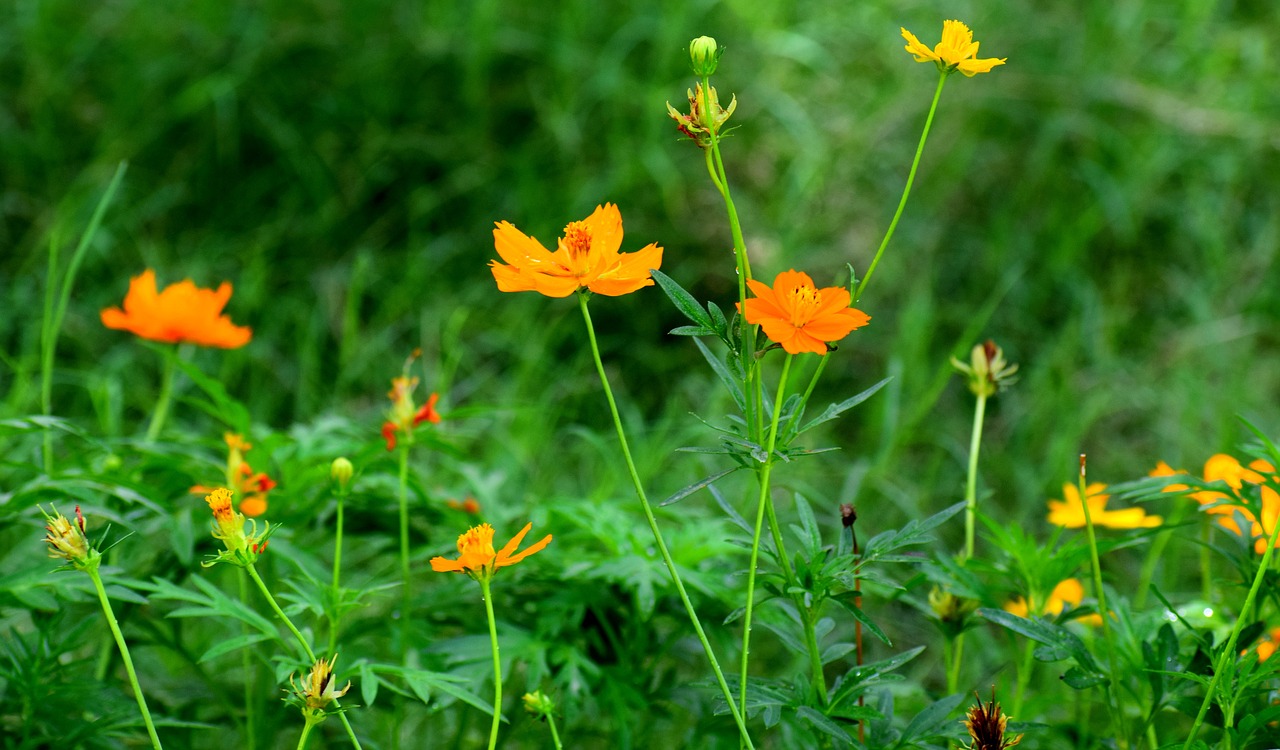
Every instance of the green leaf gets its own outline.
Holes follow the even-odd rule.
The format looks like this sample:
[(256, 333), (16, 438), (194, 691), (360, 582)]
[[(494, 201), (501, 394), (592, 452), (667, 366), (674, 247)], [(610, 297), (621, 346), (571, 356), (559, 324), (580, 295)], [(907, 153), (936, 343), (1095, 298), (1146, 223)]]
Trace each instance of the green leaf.
[(1062, 681), (1071, 687), (1078, 690), (1090, 688), (1104, 683), (1108, 680), (1105, 675), (1097, 673), (1087, 672), (1078, 666), (1073, 666), (1064, 673), (1061, 677)]
[(712, 319), (691, 294), (667, 275), (655, 269), (651, 271), (652, 276), (678, 310), (693, 323), (714, 333), (714, 325)]
[(851, 601), (847, 600), (843, 597), (832, 597), (832, 601), (844, 608), (874, 636), (886, 645), (892, 647), (892, 643), (884, 632), (857, 606)]
[(1043, 619), (1029, 619), (1020, 617), (1006, 611), (987, 608), (981, 608), (976, 612), (979, 616), (1049, 647), (1043, 652), (1045, 656), (1057, 656), (1057, 659), (1046, 659), (1051, 661), (1069, 657), (1074, 659), (1085, 671), (1096, 673), (1101, 671), (1081, 639), (1065, 628)]
[(250, 633), (243, 635), (226, 639), (217, 643), (198, 658), (200, 664), (225, 654), (253, 644), (273, 639), (273, 635), (261, 633)]
[(855, 747), (854, 742), (844, 728), (824, 714), (808, 706), (800, 706), (796, 711), (797, 717), (809, 723), (813, 728), (835, 740), (839, 746), (848, 747)]
[(704, 488), (716, 481), (728, 475), (737, 471), (744, 467), (738, 466), (718, 472), (686, 486), (671, 495), (658, 504), (658, 507), (664, 507), (678, 502)]
[(669, 335), (684, 336), (695, 336), (714, 335), (717, 333), (714, 330), (700, 326), (680, 326), (669, 331)]
[(958, 722), (953, 721), (948, 718), (964, 699), (964, 694), (955, 694), (938, 700), (916, 715), (908, 724), (895, 747), (906, 747), (923, 740), (949, 736), (955, 733), (955, 726)]
[(699, 339), (695, 338), (693, 340), (721, 382), (729, 392), (739, 410), (745, 412), (745, 400), (740, 382), (733, 378), (724, 362), (714, 355), (706, 345)]
[(816, 426), (835, 419), (843, 413), (865, 401), (885, 386), (892, 380), (892, 376), (884, 379), (860, 393), (837, 404), (831, 404), (821, 414), (810, 421), (796, 431), (795, 435), (805, 432)]

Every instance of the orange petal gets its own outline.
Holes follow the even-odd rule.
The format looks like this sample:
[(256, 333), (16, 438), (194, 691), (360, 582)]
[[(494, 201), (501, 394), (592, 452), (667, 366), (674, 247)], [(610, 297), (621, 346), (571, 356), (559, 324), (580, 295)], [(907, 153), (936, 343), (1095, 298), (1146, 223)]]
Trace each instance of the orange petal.
[(429, 561), (434, 572), (461, 572), (465, 569), (462, 563), (457, 560), (452, 560), (438, 556)]
[(546, 537), (513, 556), (504, 559), (500, 557), (496, 567), (513, 565), (519, 562), (525, 558), (544, 549), (552, 540), (552, 535), (547, 535)]

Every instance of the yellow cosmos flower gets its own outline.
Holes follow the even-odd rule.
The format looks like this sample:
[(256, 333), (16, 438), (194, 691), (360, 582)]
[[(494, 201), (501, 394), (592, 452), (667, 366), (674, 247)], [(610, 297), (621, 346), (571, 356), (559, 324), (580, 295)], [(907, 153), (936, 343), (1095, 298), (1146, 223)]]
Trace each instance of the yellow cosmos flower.
[(588, 218), (567, 225), (555, 251), (549, 251), (536, 240), (525, 235), (508, 222), (498, 222), (494, 231), (495, 248), (505, 264), (495, 260), (489, 263), (500, 292), (535, 291), (549, 297), (566, 297), (584, 287), (593, 292), (607, 296), (620, 296), (654, 284), (649, 271), (660, 268), (663, 249), (653, 243), (634, 253), (619, 253), (623, 235), (621, 214), (614, 204), (599, 205)]
[(437, 572), (464, 572), (470, 575), (491, 575), (497, 568), (514, 565), (529, 556), (544, 549), (552, 540), (551, 534), (519, 553), (515, 552), (533, 524), (529, 523), (499, 551), (495, 552), (493, 541), (495, 531), (490, 524), (485, 523), (471, 528), (459, 536), (457, 543), (459, 558), (452, 560), (439, 556), (430, 561), (432, 569)]
[(1266, 480), (1266, 475), (1274, 475), (1275, 469), (1269, 462), (1259, 459), (1252, 461), (1247, 467), (1241, 464), (1238, 459), (1226, 454), (1216, 454), (1207, 460), (1204, 469), (1203, 478), (1206, 482), (1223, 481), (1232, 489), (1231, 494), (1208, 490), (1192, 493), (1192, 497), (1202, 505), (1207, 505), (1205, 512), (1219, 516), (1217, 522), (1223, 527), (1239, 535), (1244, 534), (1235, 518), (1235, 513), (1240, 513), (1251, 524), (1250, 533), (1254, 541), (1255, 552), (1260, 554), (1265, 550), (1267, 538), (1280, 516), (1280, 496), (1271, 486), (1262, 486), (1259, 492), (1261, 502), (1262, 520), (1261, 524), (1251, 510), (1226, 501), (1242, 501), (1245, 485), (1262, 485)]
[[(1042, 614), (1055, 616), (1080, 605), (1084, 596), (1084, 587), (1077, 578), (1068, 578), (1057, 584), (1050, 594), (1042, 609)], [(1023, 618), (1028, 617), (1029, 607), (1024, 597), (1015, 597), (1003, 605), (1004, 610)], [(1077, 619), (1092, 625), (1101, 625), (1101, 617), (1095, 613)]]
[(817, 289), (810, 275), (793, 269), (778, 274), (772, 287), (755, 280), (748, 280), (747, 284), (756, 296), (745, 301), (745, 318), (748, 323), (761, 326), (767, 336), (790, 354), (810, 352), (825, 356), (828, 350), (827, 343), (838, 341), (870, 321), (870, 316), (859, 310), (850, 307), (851, 297), (849, 291), (841, 286)]
[[(1102, 483), (1094, 483), (1086, 486), (1086, 492), (1089, 514), (1094, 526), (1119, 529), (1150, 528), (1161, 525), (1163, 519), (1159, 516), (1149, 515), (1141, 508), (1131, 508), (1120, 510), (1106, 510), (1105, 506), (1109, 498), (1109, 494), (1104, 494), (1107, 485)], [(1049, 513), (1048, 522), (1066, 528), (1081, 528), (1086, 525), (1085, 514), (1078, 490), (1075, 485), (1067, 483), (1063, 485), (1064, 500), (1048, 500)]]
[(913, 55), (918, 62), (934, 61), (941, 72), (948, 73), (958, 70), (967, 77), (972, 77), (976, 74), (990, 72), (995, 66), (1005, 64), (1006, 59), (989, 58), (980, 60), (976, 58), (980, 43), (973, 41), (972, 31), (963, 23), (957, 20), (948, 20), (944, 22), (941, 42), (932, 50), (919, 41), (913, 34), (904, 28), (900, 29), (903, 38), (908, 42), (904, 49)]

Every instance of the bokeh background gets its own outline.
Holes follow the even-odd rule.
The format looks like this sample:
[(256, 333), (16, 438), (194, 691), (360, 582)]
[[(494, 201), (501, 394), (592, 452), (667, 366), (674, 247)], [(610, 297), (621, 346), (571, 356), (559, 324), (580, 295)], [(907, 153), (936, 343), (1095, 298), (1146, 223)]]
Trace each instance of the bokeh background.
[[(1280, 245), (1280, 91), (1275, 84), (1280, 6), (1270, 0), (1029, 2), (625, 2), (484, 0), (85, 2), (7, 2), (0, 10), (0, 355), (0, 394), (6, 415), (38, 413), (39, 311), (50, 243), (68, 256), (118, 162), (129, 171), (78, 276), (59, 348), (54, 410), (107, 437), (135, 434), (151, 405), (160, 364), (126, 334), (102, 329), (97, 311), (122, 300), (130, 276), (155, 267), (162, 282), (234, 283), (230, 316), (255, 330), (254, 343), (236, 352), (196, 352), (195, 361), (249, 407), (256, 425), (280, 431), (335, 415), (377, 426), (387, 384), (412, 348), (425, 351), (425, 383), (468, 428), (474, 481), (508, 504), (573, 494), (627, 498), (574, 304), (529, 294), (498, 294), (487, 269), (493, 221), (508, 220), (546, 242), (605, 200), (622, 207), (628, 251), (656, 241), (667, 249), (663, 269), (700, 297), (729, 306), (735, 291), (728, 225), (697, 148), (680, 140), (664, 106), (685, 100), (688, 39), (709, 33), (727, 48), (715, 84), (740, 102), (724, 154), (757, 276), (798, 267), (825, 284), (844, 283), (846, 262), (863, 273), (898, 201), (937, 75), (902, 51), (901, 25), (932, 45), (945, 17), (966, 20), (987, 55), (1009, 59), (991, 74), (948, 81), (905, 217), (861, 304), (874, 320), (840, 346), (817, 398), (838, 400), (891, 375), (891, 386), (834, 426), (825, 439), (844, 451), (819, 457), (788, 480), (831, 514), (838, 502), (855, 502), (870, 533), (961, 499), (972, 400), (947, 360), (990, 336), (1021, 366), (1021, 383), (990, 405), (982, 470), (984, 509), (1004, 521), (1041, 523), (1045, 500), (1073, 477), (1077, 453), (1089, 453), (1091, 479), (1111, 482), (1140, 477), (1160, 459), (1191, 468), (1243, 439), (1238, 413), (1280, 434), (1280, 286), (1274, 262)], [(609, 363), (658, 497), (706, 473), (696, 457), (671, 455), (674, 446), (714, 440), (688, 413), (715, 415), (726, 404), (695, 347), (665, 332), (684, 322), (657, 289), (592, 303)]]

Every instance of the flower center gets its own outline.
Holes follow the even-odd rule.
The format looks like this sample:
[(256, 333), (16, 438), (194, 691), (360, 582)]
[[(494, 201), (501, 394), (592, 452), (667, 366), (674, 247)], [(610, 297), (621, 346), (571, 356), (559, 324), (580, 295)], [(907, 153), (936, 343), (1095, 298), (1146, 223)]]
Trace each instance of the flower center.
[(572, 258), (577, 260), (586, 256), (590, 249), (592, 236), (590, 227), (584, 221), (576, 221), (565, 226), (563, 243)]
[(806, 285), (797, 287), (792, 291), (791, 296), (793, 315), (793, 324), (800, 327), (807, 323), (821, 300), (816, 287)]

